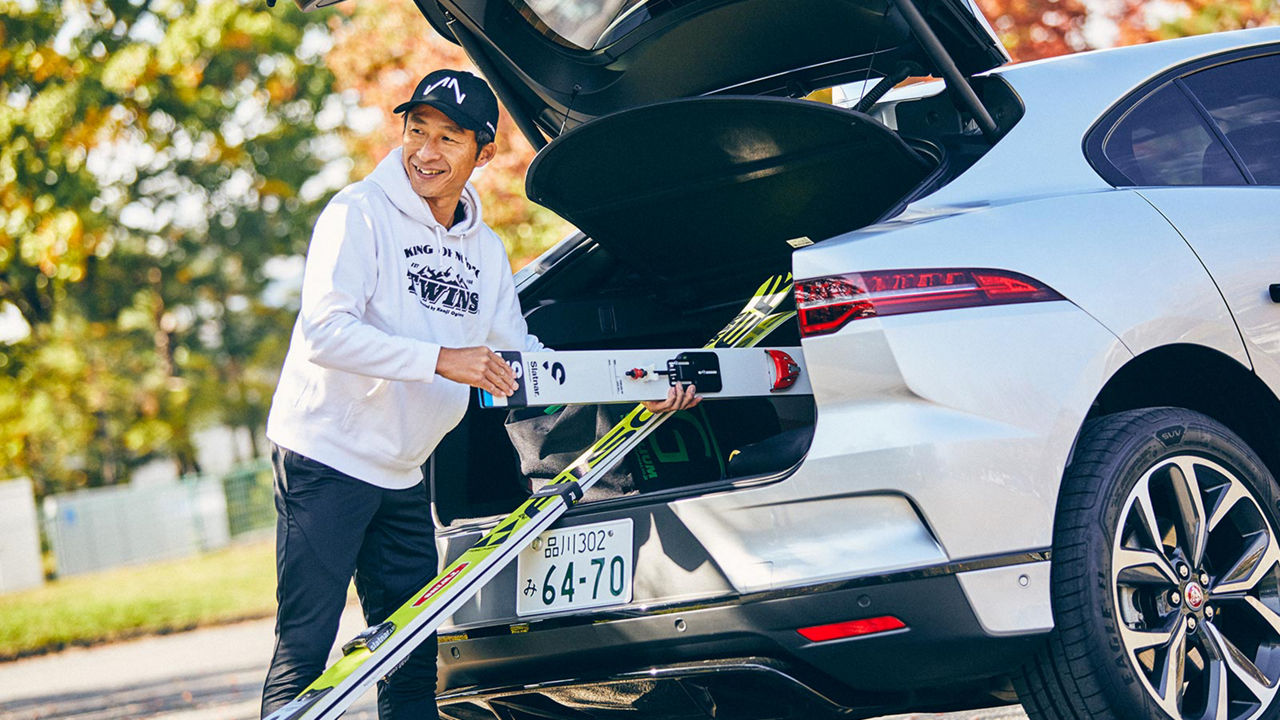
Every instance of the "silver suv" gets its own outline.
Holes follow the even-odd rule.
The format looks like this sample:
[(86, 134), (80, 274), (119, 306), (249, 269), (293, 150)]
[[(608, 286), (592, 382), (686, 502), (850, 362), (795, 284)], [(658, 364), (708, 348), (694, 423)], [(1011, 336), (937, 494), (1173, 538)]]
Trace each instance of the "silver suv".
[[(802, 344), (814, 396), (710, 402), (668, 424), (553, 532), (481, 592), (440, 634), (442, 712), (450, 718), (844, 718), (1022, 702), (1033, 718), (1262, 720), (1280, 717), (1280, 488), (1280, 28), (1222, 34), (1012, 66), (973, 4), (950, 0), (418, 0), (434, 29), (465, 47), (540, 153), (529, 173), (528, 193), (581, 229), (518, 275), (530, 329), (555, 349), (700, 346), (770, 273), (793, 271), (798, 316), (767, 343)], [(475, 408), (431, 460), (441, 551), (451, 560), (616, 417), (607, 407), (513, 414)], [(837, 106), (800, 99), (834, 86)]]

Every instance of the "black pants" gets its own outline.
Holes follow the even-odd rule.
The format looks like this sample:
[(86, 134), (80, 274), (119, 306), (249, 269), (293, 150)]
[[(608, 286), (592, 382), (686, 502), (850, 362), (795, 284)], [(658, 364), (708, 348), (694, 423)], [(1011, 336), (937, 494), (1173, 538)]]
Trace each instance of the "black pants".
[[(262, 717), (287, 704), (322, 673), (335, 640), (349, 582), (354, 579), (366, 621), (371, 625), (382, 622), (438, 573), (434, 534), (425, 482), (405, 490), (387, 490), (373, 486), (292, 451), (274, 446), (272, 451), (277, 515), (277, 610), (275, 650), (263, 690)], [(378, 684), (379, 720), (435, 720), (436, 646), (433, 635), (388, 679)]]

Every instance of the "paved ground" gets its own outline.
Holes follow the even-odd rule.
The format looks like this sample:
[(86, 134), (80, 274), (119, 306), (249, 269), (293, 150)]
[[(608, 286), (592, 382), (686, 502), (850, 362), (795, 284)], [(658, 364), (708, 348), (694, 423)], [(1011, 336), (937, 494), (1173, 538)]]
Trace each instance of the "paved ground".
[[(272, 620), (261, 620), (58, 653), (9, 663), (0, 663), (0, 720), (138, 720), (145, 719), (182, 720), (257, 720), (262, 682), (272, 649)], [(373, 693), (367, 694), (345, 715), (353, 720), (375, 720)], [(338, 637), (351, 637), (363, 626), (353, 608), (348, 608)]]
[[(86, 649), (73, 649), (56, 654), (0, 664), (0, 720), (257, 720), (262, 678), (271, 653), (272, 623), (267, 619)], [(1026, 716), (1017, 708), (1000, 709), (943, 715), (912, 714), (896, 716), (891, 720), (1025, 720)], [(372, 693), (367, 694), (344, 716), (350, 720), (376, 720)], [(339, 637), (348, 638), (363, 626), (353, 608), (348, 608)]]

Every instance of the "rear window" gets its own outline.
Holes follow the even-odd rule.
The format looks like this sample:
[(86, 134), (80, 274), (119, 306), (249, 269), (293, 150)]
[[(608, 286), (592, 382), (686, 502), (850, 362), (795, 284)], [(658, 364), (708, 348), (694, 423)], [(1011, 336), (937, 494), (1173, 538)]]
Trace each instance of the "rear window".
[(578, 49), (591, 50), (603, 47), (621, 38), (655, 17), (692, 0), (509, 0), (526, 20), (545, 36), (560, 44)]
[(1280, 185), (1280, 53), (1241, 61), (1212, 68), (1187, 76), (1185, 82), (1203, 104), (1259, 184)]
[(1280, 185), (1280, 54), (1273, 45), (1262, 50), (1249, 48), (1200, 59), (1161, 74), (1113, 106), (1087, 135), (1084, 148), (1089, 161), (1101, 176), (1114, 186), (1199, 186)]
[(1175, 83), (1169, 83), (1149, 95), (1130, 109), (1103, 141), (1103, 151), (1107, 159), (1134, 185), (1245, 185), (1245, 178), (1189, 99)]

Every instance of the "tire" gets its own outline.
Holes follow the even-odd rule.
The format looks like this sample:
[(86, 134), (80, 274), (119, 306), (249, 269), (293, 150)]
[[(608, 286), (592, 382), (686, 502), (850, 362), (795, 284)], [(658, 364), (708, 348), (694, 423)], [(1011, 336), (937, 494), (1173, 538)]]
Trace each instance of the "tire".
[(1144, 718), (1173, 718), (1177, 720), (1274, 720), (1280, 716), (1280, 512), (1280, 491), (1272, 474), (1237, 435), (1205, 415), (1179, 408), (1149, 408), (1105, 416), (1086, 424), (1062, 483), (1054, 530), (1051, 590), (1055, 628), (1040, 651), (1015, 676), (1015, 686), (1032, 720), (1138, 720)]

